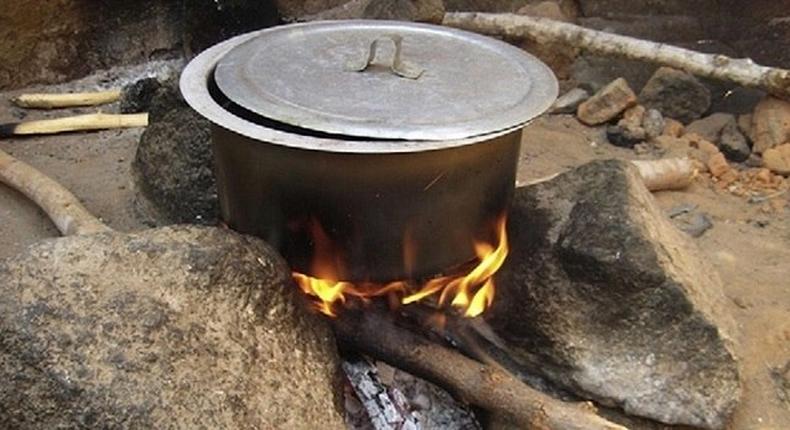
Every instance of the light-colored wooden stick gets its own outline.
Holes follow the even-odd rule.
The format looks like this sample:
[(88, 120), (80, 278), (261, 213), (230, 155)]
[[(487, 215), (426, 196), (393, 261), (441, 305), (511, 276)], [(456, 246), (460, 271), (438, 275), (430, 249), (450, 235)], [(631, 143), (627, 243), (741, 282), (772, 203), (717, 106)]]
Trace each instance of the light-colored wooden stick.
[(651, 160), (633, 160), (631, 162), (637, 169), (647, 189), (651, 191), (672, 190), (682, 189), (688, 187), (697, 173), (691, 160), (687, 158), (667, 158), (669, 159)]
[(36, 120), (0, 125), (0, 136), (43, 134), (53, 134), (62, 132), (96, 130), (118, 128), (143, 127), (148, 125), (148, 113), (128, 114), (112, 114), (96, 113), (90, 114), (73, 116), (54, 119)]
[(490, 411), (502, 414), (518, 424), (520, 428), (558, 430), (625, 430), (626, 428), (597, 415), (594, 406), (589, 402), (571, 403), (557, 400), (530, 387), (511, 375), (496, 367), (480, 363), (455, 351), (432, 342), (397, 326), (390, 315), (384, 315), (378, 310), (368, 308), (355, 317), (345, 313), (333, 321), (336, 334), (340, 340), (355, 349), (396, 367), (435, 383), (467, 401)]
[[(687, 158), (668, 158), (670, 159), (648, 160), (632, 160), (631, 163), (638, 171), (646, 188), (652, 192), (666, 190), (676, 190), (685, 188), (690, 185), (698, 173), (695, 168), (691, 160)], [(562, 173), (554, 173), (554, 174), (525, 182), (516, 182), (518, 187), (534, 185), (554, 179)]]
[(116, 90), (76, 93), (57, 93), (53, 94), (41, 93), (34, 93), (22, 94), (10, 100), (19, 107), (45, 109), (86, 106), (93, 106), (111, 103), (119, 100), (122, 94), (122, 90)]
[(112, 230), (86, 210), (75, 196), (60, 184), (31, 166), (14, 158), (0, 149), (0, 181), (18, 191), (37, 204), (49, 217), (63, 235), (86, 234), (110, 231)]
[(702, 77), (732, 82), (745, 87), (758, 88), (781, 98), (790, 99), (790, 70), (762, 66), (749, 59), (735, 59), (721, 54), (706, 54), (666, 44), (589, 29), (572, 24), (542, 18), (510, 14), (459, 12), (445, 13), (443, 24), (480, 33), (530, 39), (543, 43), (563, 44), (581, 49), (596, 55), (619, 57), (674, 67)]

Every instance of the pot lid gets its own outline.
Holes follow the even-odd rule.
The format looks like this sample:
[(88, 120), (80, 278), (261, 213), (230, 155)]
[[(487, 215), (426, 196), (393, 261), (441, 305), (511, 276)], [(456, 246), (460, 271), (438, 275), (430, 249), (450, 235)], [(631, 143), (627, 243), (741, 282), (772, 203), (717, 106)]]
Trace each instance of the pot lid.
[(494, 39), (459, 30), (431, 25), (399, 22), (354, 20), (350, 21), (329, 21), (276, 27), (233, 48), (216, 63), (215, 78), (218, 88), (230, 101), (262, 117), (293, 126), (331, 134), (380, 139), (437, 140), (459, 139), (494, 132), (525, 123), (546, 110), (557, 96), (557, 83), (550, 69), (534, 57), (515, 47)]

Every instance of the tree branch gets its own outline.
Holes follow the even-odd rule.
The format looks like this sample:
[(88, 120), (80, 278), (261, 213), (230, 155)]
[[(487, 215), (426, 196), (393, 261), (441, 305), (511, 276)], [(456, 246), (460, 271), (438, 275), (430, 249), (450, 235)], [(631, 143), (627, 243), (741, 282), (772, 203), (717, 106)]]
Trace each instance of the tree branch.
[(336, 334), (340, 340), (354, 349), (370, 355), (380, 360), (437, 384), (471, 403), (491, 411), (505, 415), (520, 425), (534, 429), (579, 430), (622, 430), (626, 428), (598, 416), (592, 404), (585, 402), (573, 404), (559, 401), (531, 388), (508, 373), (493, 366), (482, 364), (450, 349), (431, 342), (395, 325), (391, 317), (371, 308), (367, 308), (362, 312), (345, 312), (334, 323)]
[(542, 18), (511, 14), (459, 12), (446, 14), (443, 21), (444, 25), (487, 34), (529, 39), (544, 43), (554, 43), (563, 44), (582, 49), (596, 55), (619, 57), (669, 66), (703, 77), (732, 82), (745, 87), (758, 88), (783, 99), (790, 99), (790, 70), (761, 66), (748, 59), (736, 59), (718, 54), (706, 54), (670, 45), (589, 29), (572, 24)]
[(31, 166), (14, 158), (0, 149), (0, 182), (4, 183), (20, 192), (37, 204), (49, 217), (63, 235), (98, 233), (97, 232), (112, 231), (83, 207), (77, 198), (65, 188), (55, 181)]

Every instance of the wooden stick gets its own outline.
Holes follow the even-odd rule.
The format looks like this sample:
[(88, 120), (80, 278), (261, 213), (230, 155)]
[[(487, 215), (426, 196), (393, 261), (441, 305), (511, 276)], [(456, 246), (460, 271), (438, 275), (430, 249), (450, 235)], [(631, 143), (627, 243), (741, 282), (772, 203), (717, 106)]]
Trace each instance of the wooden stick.
[(471, 403), (493, 412), (501, 413), (525, 428), (536, 429), (581, 430), (621, 430), (626, 428), (600, 417), (590, 402), (570, 403), (557, 400), (531, 388), (503, 370), (477, 362), (450, 349), (431, 342), (395, 325), (391, 317), (383, 315), (371, 307), (356, 313), (348, 311), (334, 321), (335, 333), (341, 341), (355, 349), (387, 363), (442, 386)]
[(128, 114), (112, 114), (96, 113), (90, 114), (73, 116), (54, 119), (37, 120), (6, 124), (0, 125), (0, 137), (6, 137), (16, 135), (51, 134), (74, 131), (83, 131), (120, 128), (143, 127), (148, 125), (148, 113)]
[(718, 54), (706, 54), (670, 45), (589, 29), (572, 24), (542, 18), (511, 14), (456, 12), (445, 14), (443, 25), (489, 34), (531, 39), (543, 43), (559, 43), (585, 50), (593, 54), (618, 57), (664, 65), (684, 70), (698, 76), (732, 82), (745, 87), (757, 88), (785, 99), (790, 99), (790, 70), (761, 66), (748, 59), (736, 59)]
[(647, 189), (651, 191), (672, 190), (687, 188), (691, 183), (696, 174), (694, 166), (690, 159), (686, 158), (667, 158), (669, 159), (651, 160), (634, 160), (630, 162), (637, 168)]
[[(669, 158), (671, 159), (648, 160), (634, 160), (630, 161), (638, 171), (647, 189), (652, 192), (666, 190), (672, 190), (683, 189), (690, 185), (697, 173), (691, 160), (687, 158)], [(554, 173), (554, 174), (525, 182), (516, 183), (518, 187), (535, 185), (555, 178), (562, 173)]]
[(108, 91), (73, 93), (56, 93), (52, 94), (42, 93), (34, 93), (22, 94), (10, 100), (19, 107), (47, 109), (68, 107), (93, 106), (111, 103), (120, 99), (122, 94), (122, 90), (108, 90)]
[(20, 192), (38, 205), (49, 217), (63, 235), (99, 233), (112, 230), (86, 210), (75, 196), (60, 184), (31, 166), (14, 158), (0, 149), (0, 182), (4, 183)]

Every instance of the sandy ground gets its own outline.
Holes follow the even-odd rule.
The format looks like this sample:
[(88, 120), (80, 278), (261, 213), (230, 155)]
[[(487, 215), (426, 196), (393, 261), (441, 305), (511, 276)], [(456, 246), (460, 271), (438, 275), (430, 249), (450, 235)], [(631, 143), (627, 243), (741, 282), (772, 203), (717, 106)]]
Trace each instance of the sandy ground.
[[(744, 395), (731, 429), (790, 429), (790, 382), (778, 375), (790, 375), (790, 322), (790, 212), (764, 213), (760, 204), (749, 204), (746, 199), (715, 191), (703, 183), (697, 183), (683, 192), (661, 192), (654, 195), (662, 208), (669, 209), (688, 202), (697, 206), (697, 211), (707, 213), (715, 226), (695, 240), (706, 257), (718, 270), (724, 283), (731, 310), (738, 325), (737, 342), (744, 382)], [(0, 140), (0, 148), (44, 171), (73, 191), (84, 203), (87, 208), (115, 229), (129, 231), (149, 227), (151, 222), (136, 209), (131, 166), (140, 130), (110, 131)], [(593, 159), (616, 158), (636, 158), (633, 151), (614, 147), (606, 143), (600, 131), (585, 127), (569, 116), (554, 116), (537, 120), (526, 130), (519, 172), (519, 182), (524, 183), (568, 169)], [(0, 258), (13, 255), (36, 241), (57, 236), (57, 232), (42, 212), (16, 192), (0, 185)], [(12, 107), (7, 101), (14, 93), (0, 93), (0, 123), (17, 121), (24, 112)], [(83, 80), (67, 86), (83, 89), (103, 88), (118, 75)], [(51, 112), (26, 111), (28, 120), (93, 110), (83, 109)], [(114, 106), (107, 106), (104, 111), (112, 111)], [(39, 87), (34, 90), (45, 90), (54, 88)]]

